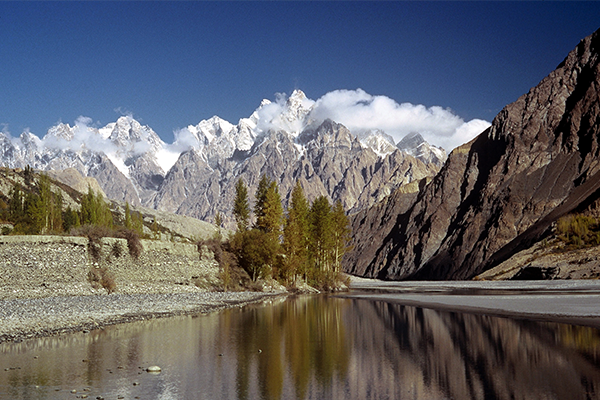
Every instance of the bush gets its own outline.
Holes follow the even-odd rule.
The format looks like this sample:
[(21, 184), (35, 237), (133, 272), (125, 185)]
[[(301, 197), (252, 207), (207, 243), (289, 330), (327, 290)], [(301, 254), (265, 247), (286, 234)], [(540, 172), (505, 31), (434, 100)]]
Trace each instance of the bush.
[(123, 253), (123, 248), (120, 242), (116, 241), (115, 241), (112, 246), (111, 251), (111, 255), (115, 258), (120, 258)]
[(197, 248), (201, 259), (203, 256), (203, 248), (205, 247), (213, 253), (215, 261), (221, 266), (223, 253), (223, 247), (222, 243), (219, 239), (215, 238), (203, 240), (197, 242)]
[(92, 268), (88, 273), (88, 280), (91, 284), (94, 289), (104, 288), (110, 293), (115, 292), (116, 288), (116, 283), (113, 274), (105, 268), (103, 267), (101, 268)]
[(138, 259), (142, 252), (143, 248), (138, 233), (133, 230), (124, 228), (119, 230), (118, 236), (127, 240), (129, 253), (133, 258)]

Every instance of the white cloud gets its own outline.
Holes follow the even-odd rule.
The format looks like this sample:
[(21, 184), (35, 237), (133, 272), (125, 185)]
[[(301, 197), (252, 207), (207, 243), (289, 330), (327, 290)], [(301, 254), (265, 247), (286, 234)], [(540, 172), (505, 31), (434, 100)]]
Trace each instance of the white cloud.
[(296, 134), (300, 132), (304, 128), (302, 116), (315, 105), (315, 101), (307, 98), (300, 92), (295, 92), (292, 94), (293, 100), (299, 102), (288, 107), (288, 99), (285, 93), (275, 93), (275, 102), (263, 101), (260, 108), (256, 111), (258, 118), (256, 129), (258, 133), (270, 130), (282, 130)]
[(355, 90), (338, 90), (327, 93), (316, 102), (310, 115), (311, 119), (319, 121), (329, 118), (348, 127), (352, 132), (356, 133), (373, 129), (380, 129), (391, 135), (397, 142), (410, 132), (418, 132), (430, 143), (444, 148), (448, 151), (470, 140), (489, 126), (489, 122), (476, 119), (466, 122), (450, 110), (438, 106), (428, 107), (406, 103), (399, 104), (394, 100), (385, 96), (373, 96), (360, 89)]

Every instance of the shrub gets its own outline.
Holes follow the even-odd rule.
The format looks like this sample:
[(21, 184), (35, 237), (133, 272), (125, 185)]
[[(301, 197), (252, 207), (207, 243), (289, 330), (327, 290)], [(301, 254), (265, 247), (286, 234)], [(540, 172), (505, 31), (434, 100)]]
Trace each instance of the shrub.
[(115, 292), (116, 288), (116, 283), (113, 274), (105, 268), (101, 267), (102, 268), (92, 268), (88, 273), (88, 279), (91, 284), (93, 288), (98, 289), (101, 287), (106, 289), (110, 293)]
[(112, 246), (111, 251), (111, 255), (115, 258), (120, 258), (123, 253), (123, 248), (120, 242), (116, 241), (115, 241)]
[(138, 234), (135, 230), (123, 228), (118, 231), (118, 236), (127, 240), (128, 248), (129, 253), (133, 258), (138, 259), (142, 252), (143, 248)]
[(201, 259), (203, 256), (203, 248), (205, 247), (213, 253), (215, 261), (221, 266), (223, 253), (223, 246), (221, 241), (216, 238), (210, 238), (212, 239), (201, 240), (197, 242), (197, 248)]

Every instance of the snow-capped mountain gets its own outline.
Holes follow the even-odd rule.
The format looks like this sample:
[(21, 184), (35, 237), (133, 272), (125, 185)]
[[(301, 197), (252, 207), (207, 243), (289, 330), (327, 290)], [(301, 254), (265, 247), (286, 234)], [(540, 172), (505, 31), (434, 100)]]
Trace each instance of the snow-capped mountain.
[(425, 141), (419, 133), (413, 132), (405, 136), (397, 145), (398, 148), (406, 153), (415, 157), (426, 163), (432, 163), (441, 168), (447, 158), (446, 151), (440, 147), (434, 146)]
[(280, 181), (280, 191), (284, 197), (288, 195), (296, 179), (302, 180), (309, 198), (324, 194), (334, 201), (340, 199), (348, 209), (357, 210), (369, 206), (398, 186), (434, 174), (445, 158), (444, 150), (429, 145), (420, 136), (407, 138), (399, 143), (401, 150), (395, 145), (392, 137), (380, 130), (358, 132), (358, 137), (343, 126), (329, 120), (316, 120), (311, 114), (315, 103), (297, 89), (288, 97), (278, 97), (276, 102), (264, 100), (249, 118), (243, 118), (235, 125), (216, 116), (178, 131), (172, 144), (167, 144), (149, 127), (141, 124), (130, 116), (124, 116), (103, 127), (95, 127), (90, 118), (80, 117), (73, 126), (61, 123), (51, 128), (42, 139), (28, 132), (15, 139), (0, 132), (0, 164), (12, 167), (30, 166), (42, 170), (77, 169), (82, 175), (95, 177), (108, 197), (209, 220), (218, 211), (227, 217), (230, 213), (235, 184), (241, 176), (252, 192), (262, 173)]

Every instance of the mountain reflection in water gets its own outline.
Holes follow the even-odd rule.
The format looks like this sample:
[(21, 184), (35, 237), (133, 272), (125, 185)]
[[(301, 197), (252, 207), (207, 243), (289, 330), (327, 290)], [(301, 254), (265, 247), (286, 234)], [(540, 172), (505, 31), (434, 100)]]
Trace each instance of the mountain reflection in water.
[[(108, 398), (209, 399), (215, 398), (242, 399), (526, 399), (552, 398), (561, 399), (600, 398), (600, 332), (593, 328), (446, 312), (358, 299), (345, 299), (323, 296), (302, 296), (271, 304), (255, 305), (197, 317), (177, 317), (115, 326), (85, 334), (81, 333), (0, 345), (0, 399), (41, 399), (74, 398), (85, 389), (90, 399), (99, 396)], [(143, 372), (146, 366), (161, 365), (162, 371), (159, 375)]]

